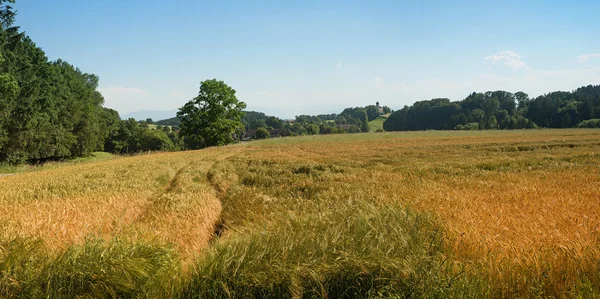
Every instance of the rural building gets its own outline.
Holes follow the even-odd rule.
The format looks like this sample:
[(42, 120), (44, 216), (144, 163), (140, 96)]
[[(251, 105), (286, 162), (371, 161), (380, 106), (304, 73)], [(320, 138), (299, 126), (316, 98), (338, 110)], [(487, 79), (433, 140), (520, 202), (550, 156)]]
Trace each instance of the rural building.
[(380, 107), (380, 105), (378, 101), (376, 103), (376, 107), (378, 112), (380, 115), (385, 113), (384, 112), (383, 107)]

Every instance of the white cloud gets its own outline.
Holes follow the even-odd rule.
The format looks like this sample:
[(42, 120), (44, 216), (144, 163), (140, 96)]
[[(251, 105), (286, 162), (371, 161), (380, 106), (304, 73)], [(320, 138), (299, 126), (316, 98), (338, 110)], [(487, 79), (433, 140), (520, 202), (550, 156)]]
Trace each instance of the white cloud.
[(339, 70), (343, 67), (343, 63), (341, 62), (337, 62), (336, 66), (335, 64), (335, 69), (338, 70)]
[(596, 59), (600, 59), (600, 53), (596, 53), (592, 54), (588, 54), (577, 56), (577, 58), (576, 58), (578, 63), (584, 63), (590, 61), (588, 60)]
[(521, 60), (521, 55), (512, 51), (503, 51), (491, 56), (486, 57), (484, 61), (491, 62), (493, 65), (497, 62), (503, 62), (505, 66), (509, 67), (515, 71), (529, 71), (532, 69)]

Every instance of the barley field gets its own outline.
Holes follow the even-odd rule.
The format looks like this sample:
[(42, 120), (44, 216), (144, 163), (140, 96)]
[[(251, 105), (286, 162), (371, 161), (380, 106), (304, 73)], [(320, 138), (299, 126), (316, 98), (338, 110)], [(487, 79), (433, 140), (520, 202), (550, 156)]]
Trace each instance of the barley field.
[(570, 297), (600, 297), (600, 129), (554, 130), (447, 132), (441, 131), (310, 136), (272, 139), (196, 151), (124, 157), (90, 163), (55, 165), (51, 168), (0, 177), (0, 297), (179, 298), (356, 298), (453, 297), (457, 298)]

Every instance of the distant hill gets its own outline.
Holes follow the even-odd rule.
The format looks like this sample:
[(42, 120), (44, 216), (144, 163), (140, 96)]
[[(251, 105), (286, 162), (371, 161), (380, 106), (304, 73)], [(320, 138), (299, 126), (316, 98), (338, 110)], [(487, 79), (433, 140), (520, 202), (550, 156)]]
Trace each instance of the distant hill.
[(177, 109), (173, 110), (164, 111), (156, 110), (141, 110), (134, 112), (128, 113), (121, 116), (122, 119), (126, 119), (133, 118), (137, 120), (145, 120), (149, 118), (153, 119), (154, 121), (167, 119), (175, 117), (178, 110)]

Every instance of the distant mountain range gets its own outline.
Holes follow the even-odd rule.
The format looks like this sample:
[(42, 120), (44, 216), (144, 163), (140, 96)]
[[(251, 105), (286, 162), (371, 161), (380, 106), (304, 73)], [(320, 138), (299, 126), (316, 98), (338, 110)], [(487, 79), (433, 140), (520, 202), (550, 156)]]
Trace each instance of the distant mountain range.
[(178, 109), (165, 111), (155, 110), (141, 110), (124, 114), (120, 118), (125, 119), (133, 118), (137, 120), (145, 120), (150, 117), (154, 121), (172, 118), (176, 116)]

